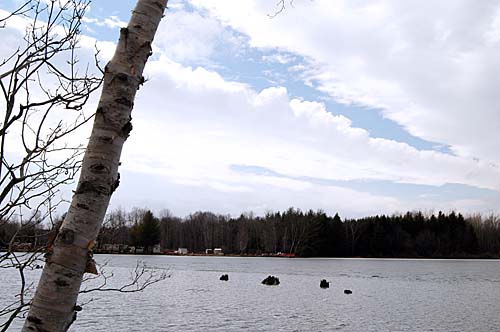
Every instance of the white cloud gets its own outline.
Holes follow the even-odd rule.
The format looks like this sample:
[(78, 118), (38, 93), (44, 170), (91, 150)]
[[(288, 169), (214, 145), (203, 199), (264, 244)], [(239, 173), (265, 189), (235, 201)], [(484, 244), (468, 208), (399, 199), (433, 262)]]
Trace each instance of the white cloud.
[[(229, 47), (234, 47), (238, 42), (221, 24), (217, 19), (196, 12), (192, 12), (181, 10), (173, 10), (168, 12), (168, 16), (162, 21), (155, 37), (155, 43), (157, 50), (172, 59), (180, 62), (193, 61), (197, 61), (207, 63), (209, 59), (216, 49), (222, 42), (229, 43)], [(230, 45), (231, 41), (234, 45)], [(227, 43), (224, 47), (228, 47)]]
[[(340, 209), (349, 215), (401, 211), (428, 205), (427, 201), (404, 202), (395, 197), (379, 196), (326, 184), (312, 183), (307, 177), (335, 180), (386, 180), (403, 183), (438, 185), (446, 183), (460, 183), (486, 188), (497, 189), (500, 184), (500, 171), (483, 162), (478, 162), (433, 151), (419, 151), (403, 143), (385, 139), (373, 138), (363, 129), (352, 127), (351, 121), (343, 116), (333, 116), (322, 103), (289, 98), (285, 87), (276, 87), (255, 91), (243, 84), (224, 80), (217, 73), (200, 67), (192, 69), (162, 57), (147, 64), (147, 74), (150, 80), (139, 93), (134, 112), (134, 131), (124, 147), (122, 171), (152, 174), (175, 186), (183, 186), (179, 193), (191, 188), (191, 201), (183, 195), (182, 201), (192, 209), (207, 208), (199, 199), (208, 192), (224, 201), (212, 208), (219, 209), (223, 206), (229, 212), (248, 210), (251, 205), (260, 209), (283, 208), (292, 205), (304, 208)], [(287, 176), (281, 177), (270, 174), (252, 175), (239, 173), (231, 169), (231, 165), (257, 165)], [(157, 193), (152, 196), (171, 195), (171, 187), (165, 187), (163, 193)]]
[(103, 27), (104, 26), (113, 29), (117, 28), (124, 27), (128, 24), (127, 23), (121, 20), (116, 16), (112, 16), (102, 19), (94, 18), (82, 17), (82, 22), (89, 24), (95, 24), (95, 25)]
[(312, 59), (310, 80), (317, 88), (326, 92), (338, 101), (382, 109), (384, 116), (398, 122), (413, 135), (448, 146), (458, 155), (500, 164), (498, 152), (500, 148), (500, 96), (496, 88), (500, 85), (500, 40), (499, 36), (500, 6), (497, 1), (472, 2), (455, 0), (435, 2), (384, 0), (365, 2), (361, 1), (297, 1), (274, 19), (268, 19), (267, 14), (275, 9), (268, 1), (206, 1), (192, 0), (193, 4), (206, 9), (227, 25), (248, 35), (252, 46), (267, 49), (279, 49)]
[[(303, 209), (320, 208), (329, 213), (339, 212), (343, 216), (361, 216), (379, 213), (390, 213), (403, 209), (397, 199), (389, 197), (380, 197), (344, 188), (310, 186), (301, 190), (294, 190), (284, 191), (281, 186), (275, 186), (273, 182), (269, 183), (267, 179), (259, 177), (251, 177), (248, 181), (246, 186), (239, 191), (226, 192), (226, 185), (222, 188), (207, 185), (198, 181), (186, 182), (173, 181), (166, 177), (150, 176), (146, 174), (139, 174), (124, 170), (120, 188), (112, 198), (112, 206), (146, 206), (153, 209), (159, 209), (167, 207), (174, 213), (181, 216), (200, 210), (209, 210), (217, 213), (237, 215), (243, 212), (252, 211), (260, 216), (270, 210), (284, 210), (292, 206)], [(148, 186), (140, 185), (147, 182)], [(139, 184), (136, 179), (140, 177)], [(233, 183), (229, 188), (234, 188)], [(152, 192), (157, 194), (151, 196)]]
[(276, 53), (278, 54), (268, 55), (262, 56), (262, 60), (266, 62), (277, 63), (282, 64), (286, 64), (291, 62), (295, 60), (295, 57), (291, 56), (287, 54), (282, 54)]

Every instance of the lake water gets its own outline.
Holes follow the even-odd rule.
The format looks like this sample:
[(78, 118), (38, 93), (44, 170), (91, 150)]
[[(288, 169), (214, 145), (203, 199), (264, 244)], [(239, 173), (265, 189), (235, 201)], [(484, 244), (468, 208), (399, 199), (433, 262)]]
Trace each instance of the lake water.
[[(214, 257), (138, 256), (124, 256), (98, 255), (98, 261), (111, 259), (108, 270), (116, 274), (111, 283), (118, 284), (126, 282), (138, 259), (156, 268), (170, 270), (171, 277), (139, 293), (126, 294), (112, 293), (89, 294), (81, 300), (96, 299), (85, 306), (71, 330), (76, 331), (448, 331), (500, 331), (500, 261), (490, 260), (403, 260), (381, 259), (310, 259)], [(16, 279), (14, 274), (0, 270), (0, 305), (4, 301)], [(281, 282), (280, 286), (265, 286), (260, 283), (269, 274), (278, 276)], [(321, 289), (318, 284), (323, 277), (331, 282), (329, 289)], [(229, 273), (229, 282), (218, 281), (222, 273)], [(28, 277), (35, 278), (41, 272), (33, 270)], [(344, 289), (351, 289), (354, 294), (343, 294)]]

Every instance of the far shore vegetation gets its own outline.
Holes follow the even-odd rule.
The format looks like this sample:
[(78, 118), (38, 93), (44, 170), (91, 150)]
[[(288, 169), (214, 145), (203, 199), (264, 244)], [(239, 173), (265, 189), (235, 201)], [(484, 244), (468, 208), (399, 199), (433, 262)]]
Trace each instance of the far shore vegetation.
[[(157, 217), (149, 210), (135, 208), (130, 211), (116, 210), (108, 213), (94, 249), (95, 253), (188, 254), (218, 254), (252, 256), (325, 257), (443, 258), (500, 258), (500, 217), (495, 215), (483, 216), (479, 214), (466, 216), (456, 212), (431, 214), (416, 212), (394, 215), (379, 215), (356, 219), (343, 219), (337, 214), (330, 216), (321, 211), (303, 211), (291, 208), (283, 212), (270, 212), (263, 216), (255, 216), (249, 213), (234, 217), (206, 212), (196, 212), (184, 218), (177, 217), (164, 210)], [(41, 223), (27, 229), (21, 229), (17, 221), (7, 221), (0, 223), (0, 249), (7, 249), (14, 233), (19, 232), (10, 248), (22, 251), (39, 250), (48, 243), (55, 230), (48, 229)]]

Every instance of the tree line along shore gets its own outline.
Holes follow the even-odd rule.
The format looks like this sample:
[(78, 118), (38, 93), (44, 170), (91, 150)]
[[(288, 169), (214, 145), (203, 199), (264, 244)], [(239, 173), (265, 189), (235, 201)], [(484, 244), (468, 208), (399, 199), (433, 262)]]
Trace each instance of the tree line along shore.
[[(419, 211), (390, 215), (379, 215), (355, 219), (343, 219), (337, 214), (331, 216), (321, 211), (303, 211), (292, 208), (282, 212), (270, 212), (263, 216), (255, 216), (249, 213), (234, 217), (207, 212), (196, 212), (184, 218), (176, 217), (166, 210), (162, 211), (156, 217), (150, 210), (134, 208), (130, 211), (114, 210), (107, 214), (94, 251), (119, 253), (216, 254), (258, 256), (317, 257), (357, 257), (456, 258), (500, 258), (500, 217), (495, 215), (484, 216), (479, 214), (464, 216), (457, 212), (430, 214), (425, 214)], [(13, 250), (34, 250), (46, 246), (55, 230), (40, 222), (27, 229), (22, 229), (17, 221), (3, 221), (0, 228), (0, 248), (6, 249), (13, 234), (19, 230)]]

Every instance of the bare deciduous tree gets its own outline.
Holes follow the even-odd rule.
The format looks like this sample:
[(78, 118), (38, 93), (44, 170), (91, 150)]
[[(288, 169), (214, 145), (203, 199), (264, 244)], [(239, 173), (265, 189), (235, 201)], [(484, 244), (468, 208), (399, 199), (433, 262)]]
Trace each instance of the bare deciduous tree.
[(32, 0), (26, 2), (16, 14), (0, 20), (6, 24), (17, 19), (12, 25), (19, 24), (20, 16), (28, 15), (24, 44), (20, 46), (0, 63), (0, 83), (3, 113), (0, 125), (0, 220), (8, 219), (22, 207), (31, 211), (41, 209), (52, 210), (56, 207), (48, 205), (57, 194), (58, 187), (72, 180), (75, 173), (79, 170), (81, 155), (83, 150), (81, 144), (74, 146), (68, 145), (67, 138), (91, 118), (83, 112), (82, 108), (92, 92), (99, 88), (102, 82), (101, 75), (93, 76), (85, 67), (82, 73), (76, 53), (82, 15), (89, 4), (86, 0), (49, 1)]

